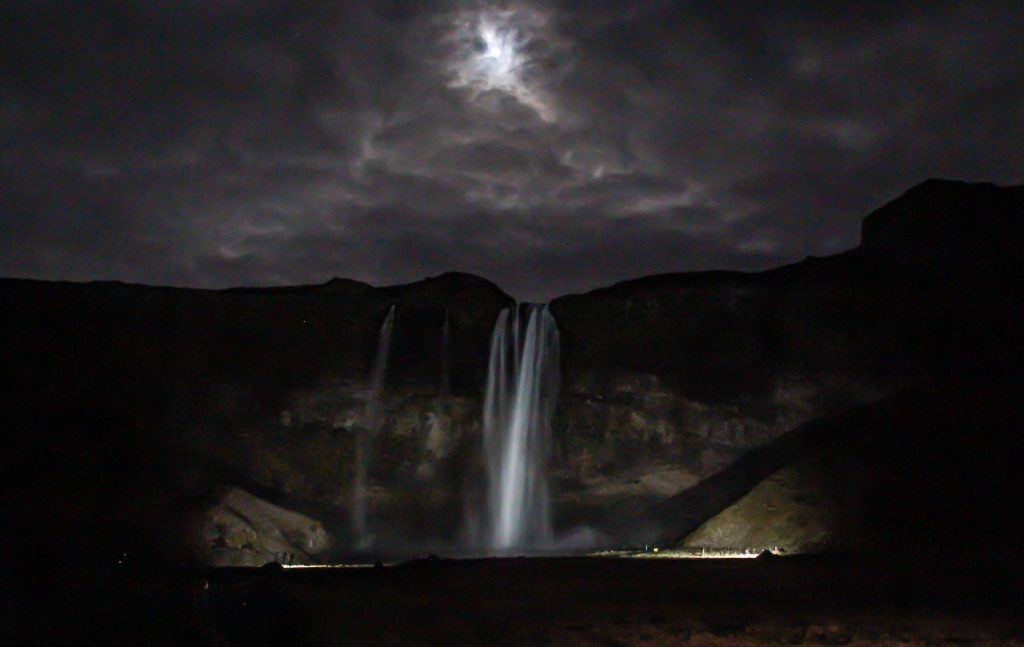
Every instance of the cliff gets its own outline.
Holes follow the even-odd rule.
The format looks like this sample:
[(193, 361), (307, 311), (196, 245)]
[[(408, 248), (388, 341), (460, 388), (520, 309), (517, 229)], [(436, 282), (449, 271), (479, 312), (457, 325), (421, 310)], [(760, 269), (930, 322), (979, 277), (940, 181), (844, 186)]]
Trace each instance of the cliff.
[[(393, 304), (397, 314), (370, 477), (373, 520), (394, 552), (453, 546), (481, 497), (480, 418), (490, 335), (497, 313), (513, 300), (484, 278), (447, 274), (408, 285), (377, 288), (340, 278), (318, 286), (210, 291), (117, 284), (0, 280), (0, 382), (11, 385), (2, 395), (8, 492), (25, 551), (99, 559), (128, 545), (165, 556), (187, 540), (188, 524), (223, 486), (237, 486), (323, 522), (336, 552), (347, 546), (346, 511), (351, 504), (354, 439), (382, 320)], [(788, 475), (822, 463), (821, 445), (803, 433), (823, 421), (913, 392), (916, 412), (965, 394), (961, 413), (990, 399), (1001, 407), (988, 427), (949, 430), (936, 464), (956, 466), (965, 446), (1002, 447), (1009, 462), (1020, 456), (1018, 443), (1001, 436), (1019, 413), (1004, 395), (1020, 386), (1022, 231), (1024, 189), (929, 180), (867, 216), (859, 248), (761, 273), (710, 272), (647, 277), (551, 302), (562, 340), (562, 387), (556, 417), (551, 468), (558, 530), (588, 526), (603, 545), (679, 539), (787, 465), (805, 465), (772, 478), (792, 490)], [(908, 461), (929, 435), (907, 432), (881, 441), (877, 423), (864, 432), (822, 432), (826, 438), (857, 437), (892, 443)], [(971, 467), (958, 476), (965, 489), (991, 494), (993, 479), (1008, 479), (1008, 471)], [(802, 438), (782, 454), (771, 450), (793, 437)], [(885, 480), (901, 462), (886, 463)], [(921, 470), (922, 480), (939, 476), (932, 470)], [(1019, 478), (1002, 486), (1019, 490)]]

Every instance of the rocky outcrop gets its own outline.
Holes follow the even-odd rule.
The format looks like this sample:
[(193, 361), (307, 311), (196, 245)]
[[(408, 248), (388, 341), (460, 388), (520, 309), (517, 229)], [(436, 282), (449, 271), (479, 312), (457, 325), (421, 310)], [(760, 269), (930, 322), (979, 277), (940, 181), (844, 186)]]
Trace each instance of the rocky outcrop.
[(238, 488), (229, 488), (205, 512), (201, 529), (202, 545), (199, 549), (205, 556), (207, 563), (214, 566), (259, 566), (272, 562), (284, 564), (316, 564), (315, 556), (322, 554), (329, 546), (329, 538), (322, 524), (300, 514), (272, 504)]

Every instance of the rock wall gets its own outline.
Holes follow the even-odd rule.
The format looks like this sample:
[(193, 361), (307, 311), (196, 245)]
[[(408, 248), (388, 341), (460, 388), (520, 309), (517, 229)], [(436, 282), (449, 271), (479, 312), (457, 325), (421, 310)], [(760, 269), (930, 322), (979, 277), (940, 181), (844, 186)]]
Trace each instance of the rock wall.
[[(89, 483), (100, 501), (115, 501), (144, 545), (161, 521), (142, 514), (138, 502), (153, 495), (174, 510), (194, 509), (222, 486), (237, 486), (317, 520), (334, 539), (321, 558), (335, 559), (349, 544), (346, 510), (351, 506), (355, 441), (380, 325), (390, 305), (397, 307), (391, 358), (381, 403), (382, 428), (372, 444), (370, 519), (395, 552), (460, 545), (467, 519), (478, 512), (484, 488), (480, 422), (490, 334), (498, 312), (512, 300), (491, 283), (468, 275), (448, 274), (409, 285), (379, 288), (337, 278), (321, 286), (203, 291), (103, 283), (79, 284), (0, 279), (2, 352), (3, 416), (25, 477), (11, 490), (17, 500), (60, 499), (64, 490)], [(682, 521), (687, 493), (702, 492), (751, 453), (773, 445), (808, 424), (911, 388), (957, 381), (972, 389), (1019, 384), (1023, 313), (1014, 288), (1021, 278), (1021, 189), (929, 181), (867, 217), (860, 249), (756, 274), (721, 272), (652, 276), (551, 303), (562, 340), (562, 388), (556, 416), (551, 470), (558, 533), (589, 525), (605, 545), (681, 537), (747, 491), (726, 497), (702, 519)], [(125, 539), (99, 532), (96, 551)]]

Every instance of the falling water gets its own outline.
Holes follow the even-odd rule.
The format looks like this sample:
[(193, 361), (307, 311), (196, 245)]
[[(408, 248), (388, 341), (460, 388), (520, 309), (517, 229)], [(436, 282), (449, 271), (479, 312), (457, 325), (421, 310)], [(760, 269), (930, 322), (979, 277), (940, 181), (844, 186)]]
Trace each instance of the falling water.
[(355, 476), (353, 502), (351, 513), (352, 532), (358, 548), (363, 549), (369, 548), (372, 543), (372, 536), (368, 533), (366, 491), (370, 452), (370, 442), (379, 429), (380, 422), (379, 417), (380, 397), (385, 379), (395, 313), (395, 306), (391, 305), (380, 329), (376, 354), (360, 426), (357, 431)]
[(500, 313), (492, 335), (484, 410), (484, 443), (488, 474), (487, 521), (488, 548), (493, 552), (506, 553), (512, 550), (542, 550), (552, 544), (552, 529), (546, 469), (550, 446), (550, 426), (559, 384), (559, 338), (556, 324), (546, 305), (528, 304), (506, 309)]

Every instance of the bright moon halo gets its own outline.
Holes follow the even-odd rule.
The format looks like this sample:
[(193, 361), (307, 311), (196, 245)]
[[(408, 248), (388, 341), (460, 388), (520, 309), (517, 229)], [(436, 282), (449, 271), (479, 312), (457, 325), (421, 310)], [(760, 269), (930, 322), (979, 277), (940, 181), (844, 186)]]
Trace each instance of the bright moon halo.
[(510, 11), (489, 11), (469, 16), (462, 16), (456, 21), (454, 37), (459, 45), (451, 69), (453, 79), (449, 86), (470, 89), (475, 99), (489, 92), (498, 91), (513, 97), (522, 105), (530, 109), (545, 122), (554, 122), (555, 116), (554, 109), (542, 98), (540, 90), (523, 74), (529, 62), (523, 53), (523, 47), (529, 40), (531, 32), (544, 26), (537, 16)]
[(482, 19), (479, 26), (479, 41), (478, 46), (481, 51), (478, 57), (478, 62), (482, 71), (486, 74), (491, 84), (497, 88), (514, 88), (518, 81), (516, 71), (518, 64), (518, 59), (515, 40), (516, 34), (506, 29), (501, 30), (487, 19)]

